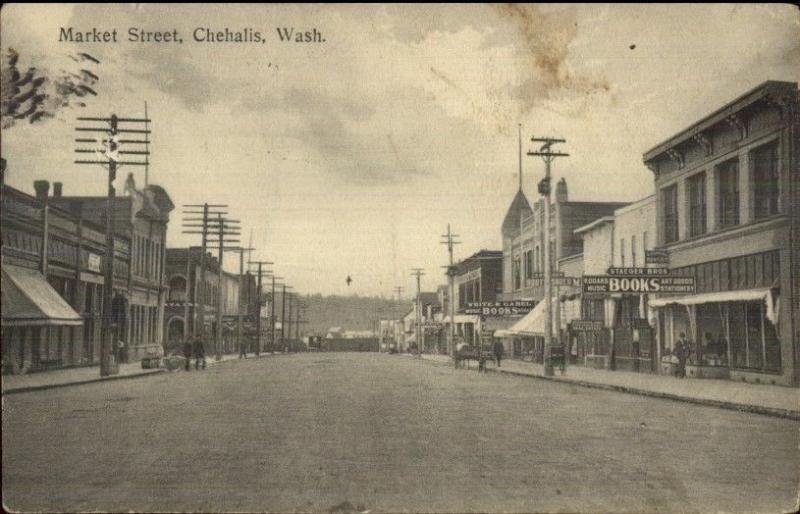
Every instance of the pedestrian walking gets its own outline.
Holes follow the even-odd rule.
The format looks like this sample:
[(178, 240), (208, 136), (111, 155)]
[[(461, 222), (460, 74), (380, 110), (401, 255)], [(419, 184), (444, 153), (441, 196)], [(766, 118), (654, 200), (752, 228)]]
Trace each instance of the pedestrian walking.
[(504, 351), (504, 346), (502, 342), (498, 340), (494, 343), (493, 348), (496, 363), (497, 367), (501, 367), (501, 361)]
[(185, 371), (190, 371), (190, 367), (192, 356), (193, 350), (193, 346), (191, 341), (187, 339), (184, 343), (183, 348), (183, 355), (185, 359)]
[(247, 344), (244, 340), (240, 343), (239, 352), (239, 358), (247, 358)]
[(689, 345), (686, 339), (686, 333), (680, 332), (675, 351), (678, 361), (678, 365), (676, 371), (676, 376), (679, 378), (686, 378), (686, 365), (688, 357)]
[(204, 344), (203, 338), (201, 336), (197, 336), (194, 341), (193, 348), (195, 360), (195, 368), (197, 371), (200, 367), (200, 363), (202, 362), (202, 368), (205, 369), (206, 367), (206, 362)]

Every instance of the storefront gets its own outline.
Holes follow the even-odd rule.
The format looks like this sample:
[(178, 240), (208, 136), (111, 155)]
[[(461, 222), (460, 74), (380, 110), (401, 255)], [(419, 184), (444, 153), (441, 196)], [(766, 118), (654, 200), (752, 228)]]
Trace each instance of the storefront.
[(779, 375), (781, 371), (781, 343), (778, 336), (779, 312), (778, 305), (781, 299), (774, 288), (758, 288), (745, 290), (701, 294), (677, 298), (665, 298), (654, 300), (650, 305), (659, 311), (662, 371), (666, 372), (675, 352), (676, 344), (682, 334), (689, 344), (690, 349), (687, 364), (687, 376), (699, 378), (726, 378), (741, 372), (753, 372), (766, 375), (759, 382), (773, 383), (772, 374)]
[(495, 332), (495, 337), (502, 338), (507, 351), (511, 349), (511, 357), (521, 359), (528, 359), (542, 364), (544, 352), (545, 318), (546, 302), (539, 302), (530, 312), (509, 328)]
[(79, 344), (73, 336), (74, 328), (83, 325), (83, 319), (53, 288), (39, 271), (11, 265), (4, 265), (2, 271), (2, 345), (3, 373), (21, 373), (63, 366), (77, 350), (72, 345)]

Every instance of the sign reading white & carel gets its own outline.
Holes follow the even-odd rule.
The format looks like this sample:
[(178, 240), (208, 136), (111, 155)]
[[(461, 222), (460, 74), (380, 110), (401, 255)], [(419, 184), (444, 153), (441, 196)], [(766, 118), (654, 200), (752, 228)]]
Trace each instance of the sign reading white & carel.
[(529, 313), (534, 307), (536, 302), (532, 300), (513, 300), (511, 301), (468, 302), (464, 311), (465, 314), (473, 315), (490, 316), (523, 315)]
[(583, 276), (583, 293), (588, 294), (633, 293), (645, 294), (650, 293), (674, 293), (691, 294), (695, 292), (695, 278), (691, 276), (680, 276), (626, 277), (605, 275), (601, 276)]

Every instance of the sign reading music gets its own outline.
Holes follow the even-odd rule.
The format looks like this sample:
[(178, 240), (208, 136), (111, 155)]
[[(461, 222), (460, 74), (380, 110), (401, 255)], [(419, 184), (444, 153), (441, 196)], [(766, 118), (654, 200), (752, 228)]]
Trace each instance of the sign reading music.
[(535, 307), (536, 302), (532, 300), (513, 300), (511, 301), (477, 302), (467, 302), (464, 313), (470, 315), (494, 316), (523, 315), (529, 313)]
[(695, 292), (695, 278), (691, 276), (659, 276), (625, 277), (605, 275), (607, 276), (583, 276), (583, 293), (588, 294), (633, 293), (639, 294), (656, 293), (674, 293), (691, 294)]

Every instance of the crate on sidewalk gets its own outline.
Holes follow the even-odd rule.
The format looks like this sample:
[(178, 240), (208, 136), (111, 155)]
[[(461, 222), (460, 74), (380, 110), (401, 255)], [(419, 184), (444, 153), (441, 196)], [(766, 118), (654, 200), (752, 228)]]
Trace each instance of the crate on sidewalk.
[(152, 369), (161, 367), (161, 358), (157, 356), (148, 356), (141, 359), (141, 365), (142, 369)]

